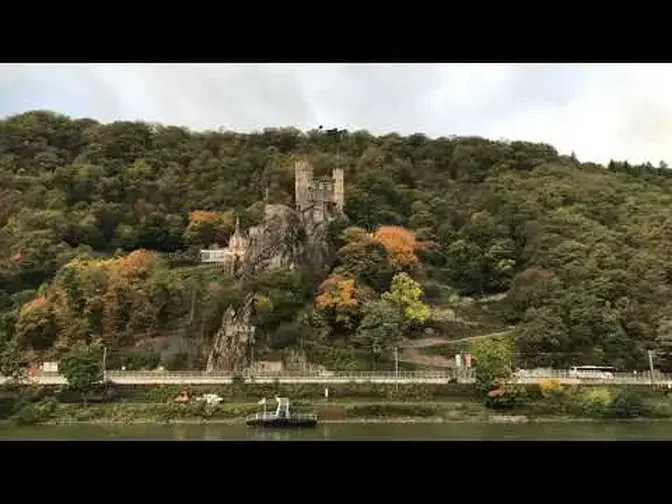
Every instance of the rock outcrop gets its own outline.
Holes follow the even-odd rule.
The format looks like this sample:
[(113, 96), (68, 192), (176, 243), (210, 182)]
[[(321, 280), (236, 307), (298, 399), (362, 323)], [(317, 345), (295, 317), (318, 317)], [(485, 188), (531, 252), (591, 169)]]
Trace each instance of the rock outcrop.
[(285, 205), (270, 204), (265, 206), (265, 214), (261, 223), (248, 231), (248, 248), (236, 272), (256, 275), (271, 267), (283, 267), (292, 269), (301, 268), (308, 268), (311, 272), (318, 274), (323, 270), (333, 252), (329, 247), (327, 236), (327, 230), (330, 222), (337, 218), (339, 214), (330, 215), (325, 221), (315, 222), (309, 217)]
[(254, 342), (254, 328), (250, 323), (254, 299), (253, 295), (249, 294), (245, 299), (243, 305), (239, 309), (229, 306), (223, 315), (221, 325), (215, 336), (214, 342), (207, 362), (206, 371), (227, 371), (240, 372), (249, 365), (249, 351)]
[(249, 245), (241, 265), (241, 270), (254, 276), (271, 267), (299, 268), (306, 263), (306, 256), (305, 229), (298, 213), (285, 205), (273, 204), (266, 204), (264, 211), (264, 216), (261, 223), (248, 231)]

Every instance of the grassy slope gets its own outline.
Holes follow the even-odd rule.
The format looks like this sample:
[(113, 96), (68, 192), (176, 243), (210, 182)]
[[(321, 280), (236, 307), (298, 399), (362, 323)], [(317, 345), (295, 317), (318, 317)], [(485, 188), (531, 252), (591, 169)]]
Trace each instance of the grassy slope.
[(408, 342), (399, 357), (402, 362), (413, 364), (421, 368), (444, 368), (452, 365), (449, 359), (461, 351), (467, 349), (470, 341), (506, 334), (514, 328), (507, 325), (503, 316), (503, 295), (479, 298), (461, 298), (457, 296), (442, 296), (431, 306), (432, 312), (427, 325), (431, 328), (427, 333), (426, 337)]

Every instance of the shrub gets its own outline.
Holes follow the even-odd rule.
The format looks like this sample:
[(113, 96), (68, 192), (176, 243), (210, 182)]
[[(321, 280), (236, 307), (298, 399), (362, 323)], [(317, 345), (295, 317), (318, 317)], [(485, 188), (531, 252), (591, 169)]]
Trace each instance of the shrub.
[(567, 399), (567, 408), (568, 412), (577, 415), (582, 415), (595, 417), (604, 415), (608, 413), (608, 409), (611, 402), (611, 395), (608, 389), (602, 388), (584, 388), (570, 394)]
[(161, 361), (160, 354), (152, 349), (144, 348), (128, 350), (112, 354), (108, 360), (107, 363), (109, 369), (120, 369), (123, 367), (127, 370), (152, 370), (158, 367)]
[(528, 394), (525, 388), (520, 386), (505, 385), (501, 385), (488, 392), (485, 403), (486, 407), (493, 409), (510, 409), (521, 406), (527, 398)]
[(644, 398), (641, 393), (633, 389), (623, 389), (616, 394), (609, 406), (609, 412), (611, 416), (618, 418), (633, 418), (643, 416), (647, 410)]
[(187, 369), (189, 361), (188, 354), (184, 352), (178, 352), (167, 357), (162, 360), (162, 363), (166, 370), (171, 371), (179, 371)]
[(538, 386), (541, 393), (544, 398), (549, 398), (558, 394), (562, 392), (562, 386), (558, 380), (552, 379), (547, 380), (543, 380), (539, 382)]
[(656, 418), (668, 418), (672, 417), (672, 404), (668, 401), (656, 401), (649, 404), (645, 403), (647, 416), (650, 416)]
[(10, 420), (18, 424), (28, 425), (35, 424), (47, 421), (55, 417), (57, 406), (57, 404), (55, 400), (51, 398), (45, 398), (36, 403), (25, 402), (17, 403), (15, 411)]
[(429, 401), (444, 398), (457, 398), (470, 399), (473, 395), (473, 386), (463, 384), (433, 385), (400, 384), (396, 386), (391, 384), (358, 384), (354, 383), (332, 384), (318, 384), (242, 383), (238, 382), (230, 385), (196, 385), (182, 386), (170, 385), (148, 386), (117, 386), (115, 390), (118, 397), (127, 402), (169, 402), (184, 390), (190, 397), (212, 392), (219, 395), (227, 402), (239, 402), (256, 401), (263, 397), (271, 398), (277, 395), (286, 396), (295, 401), (305, 399), (317, 400), (324, 398), (324, 389), (329, 388), (329, 398), (336, 400), (359, 398), (366, 399), (389, 399), (407, 401)]
[(437, 407), (426, 405), (396, 404), (367, 404), (365, 405), (358, 405), (350, 406), (346, 411), (347, 416), (352, 418), (373, 417), (431, 417), (436, 415), (438, 411)]

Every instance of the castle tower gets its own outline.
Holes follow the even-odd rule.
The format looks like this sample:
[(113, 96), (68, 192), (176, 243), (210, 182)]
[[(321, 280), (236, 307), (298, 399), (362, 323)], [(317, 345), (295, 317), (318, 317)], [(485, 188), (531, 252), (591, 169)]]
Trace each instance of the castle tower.
[(310, 186), (313, 176), (313, 168), (311, 164), (304, 160), (302, 160), (295, 163), (295, 201), (297, 209), (302, 210), (306, 208), (309, 204), (310, 194)]
[(333, 200), (335, 204), (339, 211), (343, 211), (344, 207), (344, 172), (342, 168), (335, 168), (332, 174), (334, 181), (333, 196)]
[(229, 240), (228, 248), (233, 252), (236, 252), (245, 248), (246, 246), (246, 241), (240, 229), (240, 221), (237, 215), (236, 220), (235, 229)]
[(244, 259), (247, 253), (249, 245), (249, 240), (241, 231), (239, 218), (237, 215), (235, 231), (230, 238), (228, 246), (225, 250), (225, 255), (226, 259), (225, 261), (226, 267), (231, 273), (235, 273), (239, 265)]

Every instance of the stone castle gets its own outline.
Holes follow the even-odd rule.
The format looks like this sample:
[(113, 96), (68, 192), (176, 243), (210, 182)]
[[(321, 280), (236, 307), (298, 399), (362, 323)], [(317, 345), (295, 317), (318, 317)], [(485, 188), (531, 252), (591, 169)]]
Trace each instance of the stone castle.
[[(314, 177), (313, 172), (313, 167), (307, 160), (302, 160), (295, 163), (295, 206), (301, 221), (305, 228), (312, 229), (321, 224), (330, 220), (333, 216), (343, 212), (344, 204), (344, 171), (340, 168), (333, 169), (332, 176)], [(220, 263), (230, 273), (235, 273), (241, 269), (248, 255), (252, 243), (264, 233), (263, 225), (251, 227), (245, 232), (241, 231), (239, 218), (237, 218), (234, 232), (230, 238), (227, 248), (220, 248), (216, 246), (211, 249), (201, 251), (201, 261), (208, 263)], [(265, 219), (277, 212), (276, 205), (265, 204)]]
[[(306, 161), (300, 161), (295, 164), (295, 208), (280, 204), (265, 203), (263, 218), (259, 225), (250, 228), (245, 232), (241, 230), (239, 219), (236, 219), (235, 229), (226, 248), (215, 248), (201, 251), (202, 262), (221, 264), (229, 273), (236, 276), (247, 273), (256, 274), (272, 266), (309, 268), (313, 271), (321, 271), (331, 253), (326, 238), (328, 224), (343, 214), (344, 200), (344, 177), (342, 169), (335, 169), (330, 177), (313, 178), (313, 165)], [(255, 345), (255, 329), (250, 320), (254, 299), (253, 293), (248, 295), (239, 307), (229, 306), (225, 312), (209, 353), (206, 367), (207, 371), (225, 370), (239, 372), (247, 368), (255, 368), (251, 351)]]

